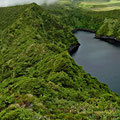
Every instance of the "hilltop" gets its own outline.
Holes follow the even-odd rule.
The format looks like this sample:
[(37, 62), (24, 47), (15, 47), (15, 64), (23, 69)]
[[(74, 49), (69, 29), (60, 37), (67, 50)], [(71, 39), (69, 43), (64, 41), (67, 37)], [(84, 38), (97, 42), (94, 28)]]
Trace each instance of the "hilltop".
[(23, 5), (25, 6), (21, 6), (9, 7), (1, 7), (0, 10), (0, 34), (1, 36), (1, 32), (10, 25), (14, 22), (16, 21), (16, 20), (19, 16), (28, 6), (29, 5)]
[(5, 23), (2, 23), (1, 43), (0, 72), (0, 119), (3, 120), (29, 120), (50, 119), (54, 120), (59, 119), (70, 120), (86, 119), (90, 120), (97, 119), (112, 119), (110, 118), (119, 119), (120, 117), (120, 96), (114, 93), (109, 89), (107, 85), (99, 82), (97, 78), (93, 77), (89, 74), (85, 73), (82, 67), (77, 65), (76, 64), (68, 52), (71, 45), (79, 44), (71, 31), (72, 27), (68, 26), (60, 19), (48, 11), (35, 4), (28, 4), (30, 5), (12, 7), (4, 8), (0, 8), (3, 12), (0, 12), (1, 17), (3, 13), (5, 14), (4, 18), (0, 18), (2, 22), (5, 20)]

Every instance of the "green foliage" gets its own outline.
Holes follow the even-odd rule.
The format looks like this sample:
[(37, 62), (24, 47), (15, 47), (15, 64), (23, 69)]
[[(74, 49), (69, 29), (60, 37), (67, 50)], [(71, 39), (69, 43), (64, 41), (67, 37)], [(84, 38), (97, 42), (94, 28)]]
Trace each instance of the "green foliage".
[[(76, 64), (68, 52), (68, 48), (72, 45), (78, 43), (76, 39), (70, 30), (77, 25), (82, 25), (82, 23), (77, 22), (81, 19), (78, 19), (76, 24), (77, 17), (72, 17), (74, 12), (78, 10), (77, 9), (73, 12), (68, 12), (71, 17), (75, 19), (75, 23), (71, 24), (72, 20), (68, 20), (67, 16), (62, 21), (62, 17), (58, 18), (60, 16), (49, 14), (51, 12), (46, 10), (35, 4), (31, 4), (20, 10), (19, 15), (13, 22), (9, 23), (10, 26), (4, 25), (4, 29), (2, 33), (1, 40), (1, 52), (2, 57), (0, 57), (0, 120), (26, 120), (53, 119), (51, 120), (62, 119), (66, 120), (70, 119), (73, 120), (84, 119), (88, 120), (99, 119), (120, 119), (120, 113), (119, 115), (120, 107), (119, 105), (120, 101), (120, 97), (109, 89), (108, 86), (100, 82), (89, 74), (85, 73), (81, 66), (76, 65)], [(9, 9), (19, 9), (23, 6), (18, 6), (14, 8), (6, 8)], [(16, 18), (16, 16), (14, 12), (10, 15)], [(66, 27), (67, 23), (72, 25)], [(83, 15), (81, 18), (87, 19)], [(5, 8), (1, 8), (2, 10), (6, 10)], [(86, 21), (83, 26), (86, 26)], [(97, 29), (98, 26), (92, 29)], [(77, 12), (74, 16), (75, 16), (79, 13)], [(53, 12), (58, 12), (57, 10)], [(3, 11), (7, 12), (8, 15), (8, 11)]]
[[(119, 24), (120, 14), (120, 10), (101, 11), (95, 12), (97, 11), (93, 11), (79, 7), (79, 3), (75, 4), (73, 4), (70, 2), (66, 4), (54, 4), (47, 7), (48, 6), (43, 6), (44, 10), (45, 9), (51, 14), (55, 15), (57, 19), (58, 19), (68, 26), (72, 30), (78, 28), (90, 30), (97, 32), (97, 34), (99, 34), (101, 30), (103, 32), (100, 34), (104, 35), (111, 36), (111, 35), (117, 38), (120, 38), (119, 31), (120, 33), (119, 27), (120, 29)], [(97, 5), (96, 10), (98, 7)]]
[(34, 113), (29, 111), (29, 110), (22, 108), (15, 108), (11, 110), (9, 109), (5, 110), (0, 113), (0, 116), (1, 120), (39, 120), (39, 116), (38, 115)]
[(110, 37), (114, 37), (118, 39), (120, 39), (120, 23), (118, 19), (105, 19), (104, 23), (98, 30), (96, 35), (99, 36), (105, 35)]

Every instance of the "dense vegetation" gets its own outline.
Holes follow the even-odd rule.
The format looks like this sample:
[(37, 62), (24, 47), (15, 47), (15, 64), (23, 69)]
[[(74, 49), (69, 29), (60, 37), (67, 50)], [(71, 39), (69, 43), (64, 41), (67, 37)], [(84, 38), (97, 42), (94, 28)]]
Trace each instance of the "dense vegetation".
[[(69, 27), (70, 27), (71, 30), (78, 28), (91, 30), (97, 32), (97, 35), (104, 35), (108, 36), (108, 33), (113, 36), (119, 39), (120, 33), (119, 34), (120, 28), (120, 14), (120, 10), (101, 11), (95, 12), (97, 11), (92, 11), (79, 7), (75, 4), (68, 3), (64, 4), (61, 4), (57, 3), (59, 4), (54, 4), (50, 6), (46, 7), (47, 6), (42, 6), (51, 14), (52, 14)], [(110, 33), (112, 29), (114, 32)], [(108, 22), (109, 24), (107, 27)]]
[(99, 29), (100, 30), (98, 30), (96, 35), (98, 36), (102, 36), (105, 35), (109, 37), (114, 37), (118, 39), (119, 41), (120, 39), (120, 23), (119, 19), (106, 19), (105, 18), (104, 23)]
[(18, 6), (14, 7), (10, 7), (0, 8), (0, 36), (2, 32), (2, 30), (3, 30), (14, 22), (15, 22), (19, 15), (24, 11), (27, 6), (28, 5), (23, 5), (25, 6), (21, 6), (17, 7)]
[[(88, 16), (88, 19), (86, 19), (86, 12), (84, 15), (80, 14), (81, 18), (79, 20), (76, 15), (78, 15), (77, 8), (74, 12), (77, 12), (73, 17), (73, 12), (68, 11), (64, 7), (64, 14), (60, 16), (60, 11), (57, 11), (59, 8), (54, 11), (53, 9), (45, 10), (39, 6), (35, 4), (31, 4), (26, 6), (20, 6), (4, 8), (0, 8), (5, 13), (4, 19), (0, 17), (3, 22), (5, 18), (5, 23), (1, 24), (1, 41), (0, 48), (1, 46), (0, 67), (0, 120), (33, 120), (50, 119), (55, 120), (59, 119), (68, 120), (88, 120), (101, 119), (105, 120), (113, 119), (118, 120), (120, 117), (120, 97), (109, 89), (108, 86), (100, 82), (89, 74), (85, 73), (81, 66), (76, 65), (76, 64), (68, 52), (68, 48), (73, 44), (77, 44), (77, 40), (71, 32), (71, 29), (78, 27), (83, 24), (84, 28), (87, 24), (87, 20), (92, 17), (92, 15)], [(96, 24), (88, 27), (95, 30), (100, 26)], [(82, 19), (85, 20), (85, 23), (79, 22), (75, 22)], [(9, 17), (9, 11), (13, 11), (10, 14), (11, 17)], [(73, 20), (68, 20), (67, 16), (68, 17)], [(0, 16), (2, 16), (2, 12), (0, 12)], [(67, 11), (70, 14), (66, 14)], [(100, 20), (97, 17), (96, 20)], [(66, 19), (61, 19), (64, 17)]]

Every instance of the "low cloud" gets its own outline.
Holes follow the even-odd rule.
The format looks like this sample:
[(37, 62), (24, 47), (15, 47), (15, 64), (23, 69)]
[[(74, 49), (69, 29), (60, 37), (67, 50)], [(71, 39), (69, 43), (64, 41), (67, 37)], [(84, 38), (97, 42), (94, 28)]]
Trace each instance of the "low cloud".
[(53, 3), (57, 1), (58, 0), (0, 0), (0, 7), (5, 7), (9, 6), (20, 5), (32, 3), (34, 2), (40, 5), (44, 3), (48, 4), (48, 5)]

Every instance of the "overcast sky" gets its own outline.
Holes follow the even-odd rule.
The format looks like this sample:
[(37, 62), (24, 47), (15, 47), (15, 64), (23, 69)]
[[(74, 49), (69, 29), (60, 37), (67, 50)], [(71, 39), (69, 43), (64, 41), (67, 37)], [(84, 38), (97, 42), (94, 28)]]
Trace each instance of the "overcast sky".
[(38, 4), (42, 4), (45, 3), (50, 4), (55, 2), (57, 0), (0, 0), (0, 7), (3, 7), (16, 5), (25, 4), (35, 2)]

